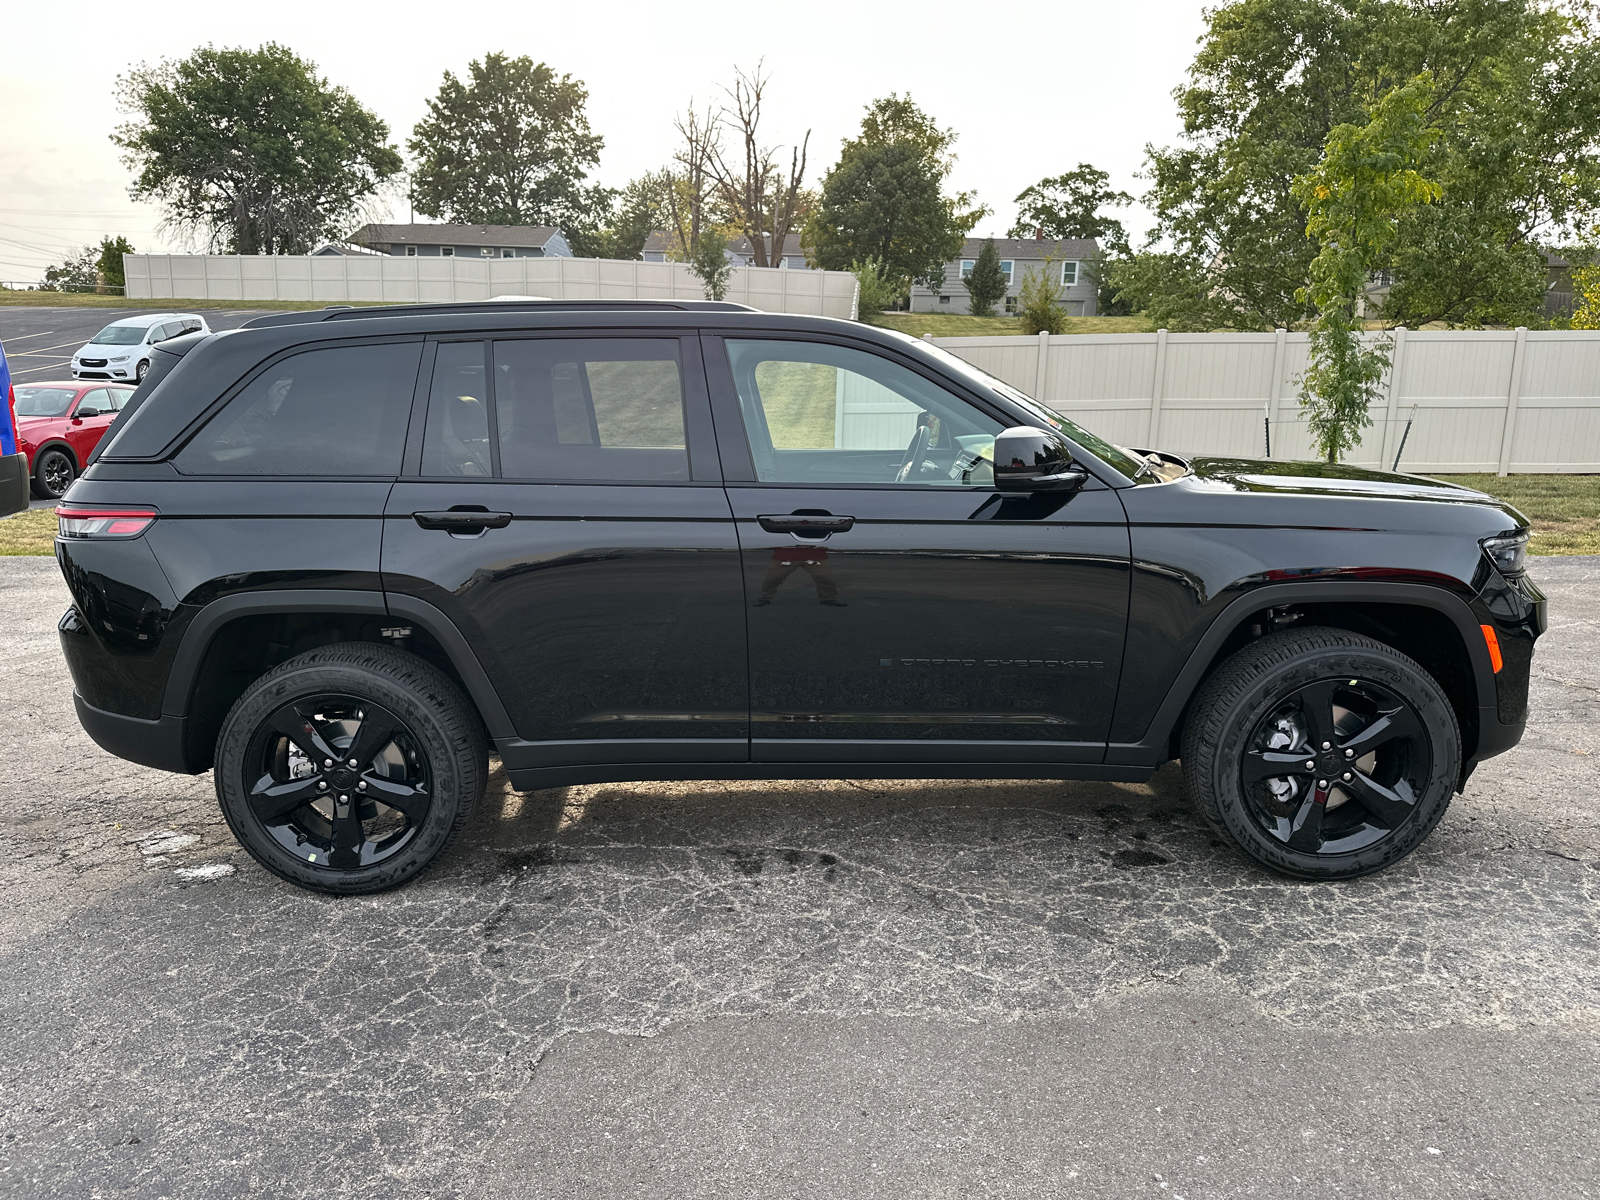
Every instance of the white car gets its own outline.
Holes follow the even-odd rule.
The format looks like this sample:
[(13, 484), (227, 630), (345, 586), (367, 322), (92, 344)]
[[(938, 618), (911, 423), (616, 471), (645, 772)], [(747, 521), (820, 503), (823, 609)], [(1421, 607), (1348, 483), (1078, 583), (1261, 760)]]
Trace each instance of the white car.
[(212, 332), (204, 318), (196, 314), (160, 313), (124, 318), (106, 326), (74, 354), (70, 365), (73, 379), (88, 379), (142, 382), (150, 364), (154, 344), (185, 334)]

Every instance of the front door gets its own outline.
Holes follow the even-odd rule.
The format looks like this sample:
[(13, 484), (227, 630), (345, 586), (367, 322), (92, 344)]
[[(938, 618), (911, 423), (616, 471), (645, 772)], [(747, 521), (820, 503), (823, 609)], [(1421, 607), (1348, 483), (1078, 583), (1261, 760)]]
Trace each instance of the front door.
[(1103, 757), (1123, 649), (1129, 590), (1129, 541), (1124, 513), (1113, 491), (1095, 481), (1074, 495), (1003, 496), (994, 491), (987, 455), (1004, 422), (907, 363), (866, 347), (754, 337), (706, 338), (727, 487), (742, 549), (751, 676), (752, 757), (765, 762), (1100, 762)]
[(696, 337), (575, 335), (438, 341), (416, 470), (397, 484), (387, 505), (382, 566), (386, 591), (416, 596), (444, 612), (465, 637), (507, 709), (516, 736), (499, 745), (508, 767), (529, 768), (629, 762), (744, 761), (747, 757), (747, 685), (737, 545), (717, 466)]

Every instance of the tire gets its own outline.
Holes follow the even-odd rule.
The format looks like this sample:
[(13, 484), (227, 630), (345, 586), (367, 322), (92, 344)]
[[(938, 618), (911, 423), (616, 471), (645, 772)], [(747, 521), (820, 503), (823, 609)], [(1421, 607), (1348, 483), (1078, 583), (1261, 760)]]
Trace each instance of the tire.
[(1419, 846), (1445, 814), (1460, 769), (1461, 741), (1454, 710), (1436, 681), (1416, 662), (1390, 646), (1344, 630), (1312, 627), (1265, 636), (1232, 655), (1201, 685), (1190, 706), (1180, 750), (1186, 782), (1210, 827), (1256, 862), (1281, 874), (1305, 880), (1349, 879), (1388, 867)]
[(148, 359), (142, 361), (136, 366), (135, 373), (135, 380), (136, 384), (142, 384), (149, 369), (150, 363)]
[(58, 446), (48, 448), (39, 455), (34, 467), (32, 485), (35, 495), (41, 499), (59, 499), (71, 485), (76, 476), (75, 464), (70, 454)]
[(417, 657), (368, 643), (339, 643), (313, 650), (277, 666), (250, 685), (228, 713), (219, 734), (213, 778), (221, 808), (236, 838), (263, 867), (293, 884), (328, 894), (367, 894), (397, 887), (416, 877), (454, 843), (484, 791), (488, 773), (486, 737), (479, 719), (457, 687), (440, 671)]

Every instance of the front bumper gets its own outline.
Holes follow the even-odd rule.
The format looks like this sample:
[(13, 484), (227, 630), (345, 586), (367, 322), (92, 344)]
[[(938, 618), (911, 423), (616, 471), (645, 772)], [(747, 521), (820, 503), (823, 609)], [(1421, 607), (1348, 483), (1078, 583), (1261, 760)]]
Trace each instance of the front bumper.
[(1471, 606), (1477, 621), (1494, 629), (1502, 657), (1502, 669), (1494, 674), (1494, 705), (1480, 705), (1478, 747), (1471, 757), (1473, 764), (1507, 751), (1519, 742), (1526, 727), (1531, 666), (1535, 641), (1545, 632), (1548, 622), (1546, 597), (1526, 575), (1510, 579), (1487, 567), (1476, 581), (1479, 588)]

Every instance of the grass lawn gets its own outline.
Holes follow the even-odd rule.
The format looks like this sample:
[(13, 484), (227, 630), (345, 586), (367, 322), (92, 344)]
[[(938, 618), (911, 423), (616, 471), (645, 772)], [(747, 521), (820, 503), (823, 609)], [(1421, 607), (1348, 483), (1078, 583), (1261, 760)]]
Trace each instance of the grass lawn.
[(1463, 475), (1441, 475), (1436, 478), (1480, 490), (1510, 502), (1529, 518), (1534, 528), (1529, 552), (1534, 555), (1600, 555), (1600, 475), (1519, 474), (1500, 478), (1491, 474), (1467, 474)]
[[(920, 337), (930, 334), (936, 337), (981, 336), (1024, 336), (1019, 318), (998, 316), (980, 317), (958, 313), (924, 313), (887, 312), (864, 315), (868, 322)], [(1153, 331), (1148, 320), (1142, 316), (1096, 317), (1068, 317), (1066, 332), (1070, 334), (1105, 333), (1141, 333)]]
[(5, 519), (0, 519), (0, 556), (53, 555), (53, 540), (56, 534), (58, 522), (52, 508), (29, 509)]

